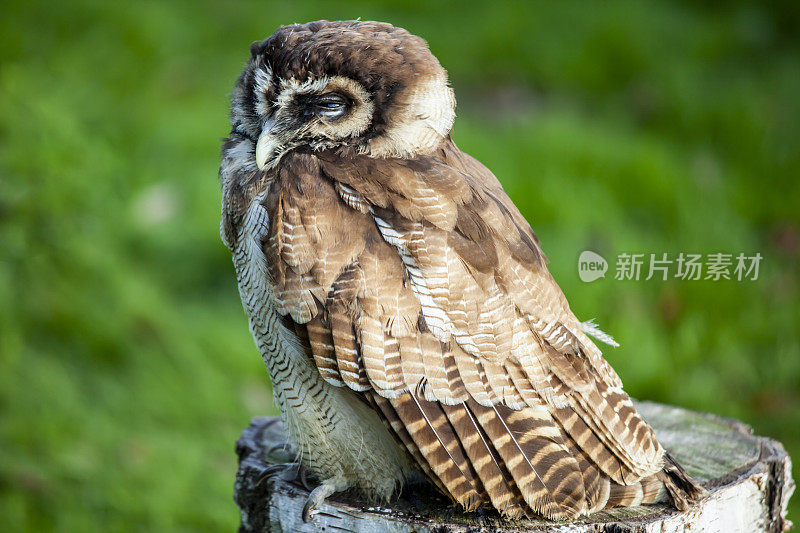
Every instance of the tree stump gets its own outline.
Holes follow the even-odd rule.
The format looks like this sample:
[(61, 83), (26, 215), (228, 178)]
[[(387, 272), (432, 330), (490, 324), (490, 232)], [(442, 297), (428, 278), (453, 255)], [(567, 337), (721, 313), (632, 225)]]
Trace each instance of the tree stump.
[(461, 513), (433, 489), (420, 485), (408, 488), (397, 501), (381, 506), (367, 504), (346, 493), (329, 498), (307, 524), (302, 521), (301, 512), (308, 493), (302, 486), (268, 474), (267, 467), (288, 458), (276, 458), (275, 447), (285, 440), (282, 424), (278, 418), (254, 418), (237, 443), (239, 466), (233, 496), (241, 511), (240, 532), (310, 532), (314, 531), (351, 532), (460, 532), (491, 531), (508, 532), (527, 531), (569, 533), (610, 532), (676, 532), (680, 531), (729, 532), (786, 531), (792, 526), (785, 518), (788, 500), (794, 489), (790, 460), (780, 442), (752, 435), (751, 428), (737, 421), (648, 402), (637, 402), (637, 409), (654, 428), (661, 443), (687, 470), (709, 490), (709, 495), (688, 511), (681, 512), (664, 505), (651, 505), (600, 512), (573, 522), (553, 522), (542, 520), (505, 521), (495, 513)]

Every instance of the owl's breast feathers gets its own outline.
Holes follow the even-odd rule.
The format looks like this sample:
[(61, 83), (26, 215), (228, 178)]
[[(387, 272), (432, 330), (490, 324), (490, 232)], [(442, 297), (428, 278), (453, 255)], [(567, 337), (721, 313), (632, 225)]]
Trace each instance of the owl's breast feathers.
[(436, 153), (411, 159), (374, 158), (340, 151), (287, 153), (269, 180), (254, 173), (227, 199), (232, 208), (254, 198), (252, 187), (269, 187), (263, 203), (269, 215), (269, 231), (262, 243), (275, 309), (290, 318), (325, 381), (358, 391), (372, 404), (421, 468), (442, 491), (469, 510), (488, 502), (509, 517), (536, 513), (551, 518), (569, 518), (611, 506), (651, 502), (663, 498), (665, 487), (677, 506), (685, 505), (697, 488), (662, 450), (651, 428), (638, 416), (617, 375), (584, 333), (546, 267), (546, 259), (533, 232), (490, 171), (446, 140)]

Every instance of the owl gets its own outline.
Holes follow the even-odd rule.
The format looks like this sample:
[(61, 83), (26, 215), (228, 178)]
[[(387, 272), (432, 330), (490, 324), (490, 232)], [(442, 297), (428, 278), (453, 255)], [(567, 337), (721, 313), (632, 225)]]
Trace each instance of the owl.
[(649, 425), (640, 417), (617, 376), (587, 334), (609, 341), (593, 324), (579, 322), (550, 273), (539, 240), (492, 173), (476, 159), (458, 149), (450, 136), (455, 116), (455, 99), (445, 72), (422, 39), (387, 23), (356, 21), (319, 21), (282, 27), (267, 39), (250, 45), (250, 58), (232, 93), (231, 132), (223, 144), (220, 171), (222, 198), (221, 237), (232, 253), (240, 294), (254, 339), (266, 365), (285, 427), (304, 468), (319, 482), (306, 503), (305, 519), (330, 495), (350, 488), (371, 501), (387, 501), (406, 484), (428, 481), (466, 511), (492, 507), (507, 517), (538, 516), (556, 520), (571, 519), (611, 507), (666, 501), (683, 510), (704, 492), (662, 448)]

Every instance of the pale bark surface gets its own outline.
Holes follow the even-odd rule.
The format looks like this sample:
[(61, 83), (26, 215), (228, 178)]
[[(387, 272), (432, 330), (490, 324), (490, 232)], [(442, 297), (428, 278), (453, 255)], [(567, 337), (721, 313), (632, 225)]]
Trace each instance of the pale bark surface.
[(307, 524), (301, 520), (301, 511), (309, 493), (301, 486), (265, 473), (282, 453), (277, 449), (269, 458), (266, 452), (286, 439), (280, 419), (255, 418), (237, 443), (239, 465), (234, 496), (241, 509), (241, 532), (294, 531), (410, 532), (527, 531), (570, 533), (597, 532), (735, 532), (782, 531), (790, 526), (785, 517), (788, 500), (794, 489), (790, 460), (780, 443), (763, 437), (754, 436), (749, 427), (737, 421), (647, 402), (637, 402), (636, 408), (654, 428), (659, 441), (685, 468), (709, 490), (709, 496), (685, 513), (660, 505), (652, 505), (601, 512), (573, 523), (559, 523), (531, 520), (508, 522), (493, 514), (460, 513), (433, 490), (419, 485), (409, 488), (398, 501), (382, 506), (369, 505), (346, 494), (330, 498)]

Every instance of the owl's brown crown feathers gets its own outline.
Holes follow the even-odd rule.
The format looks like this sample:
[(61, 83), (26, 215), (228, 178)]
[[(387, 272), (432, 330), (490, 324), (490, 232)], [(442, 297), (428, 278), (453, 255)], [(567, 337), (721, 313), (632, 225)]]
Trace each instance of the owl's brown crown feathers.
[(271, 66), (273, 75), (279, 79), (295, 78), (303, 81), (309, 77), (334, 76), (345, 76), (359, 82), (373, 97), (377, 109), (383, 110), (420, 76), (444, 76), (444, 70), (423, 39), (388, 23), (364, 21), (318, 21), (281, 27), (262, 43), (253, 43), (250, 50), (254, 60), (265, 59)]
[[(386, 23), (362, 21), (317, 21), (281, 27), (266, 40), (251, 44), (251, 58), (234, 91), (232, 120), (233, 130), (254, 139), (260, 136), (265, 126), (276, 119), (280, 130), (271, 147), (277, 153), (305, 144), (317, 149), (345, 145), (353, 146), (361, 153), (378, 156), (403, 156), (432, 152), (450, 131), (454, 117), (455, 99), (447, 83), (447, 75), (423, 39)], [(311, 115), (302, 105), (301, 98), (333, 92), (340, 93), (352, 107), (344, 117), (325, 118), (310, 124), (305, 118)]]

